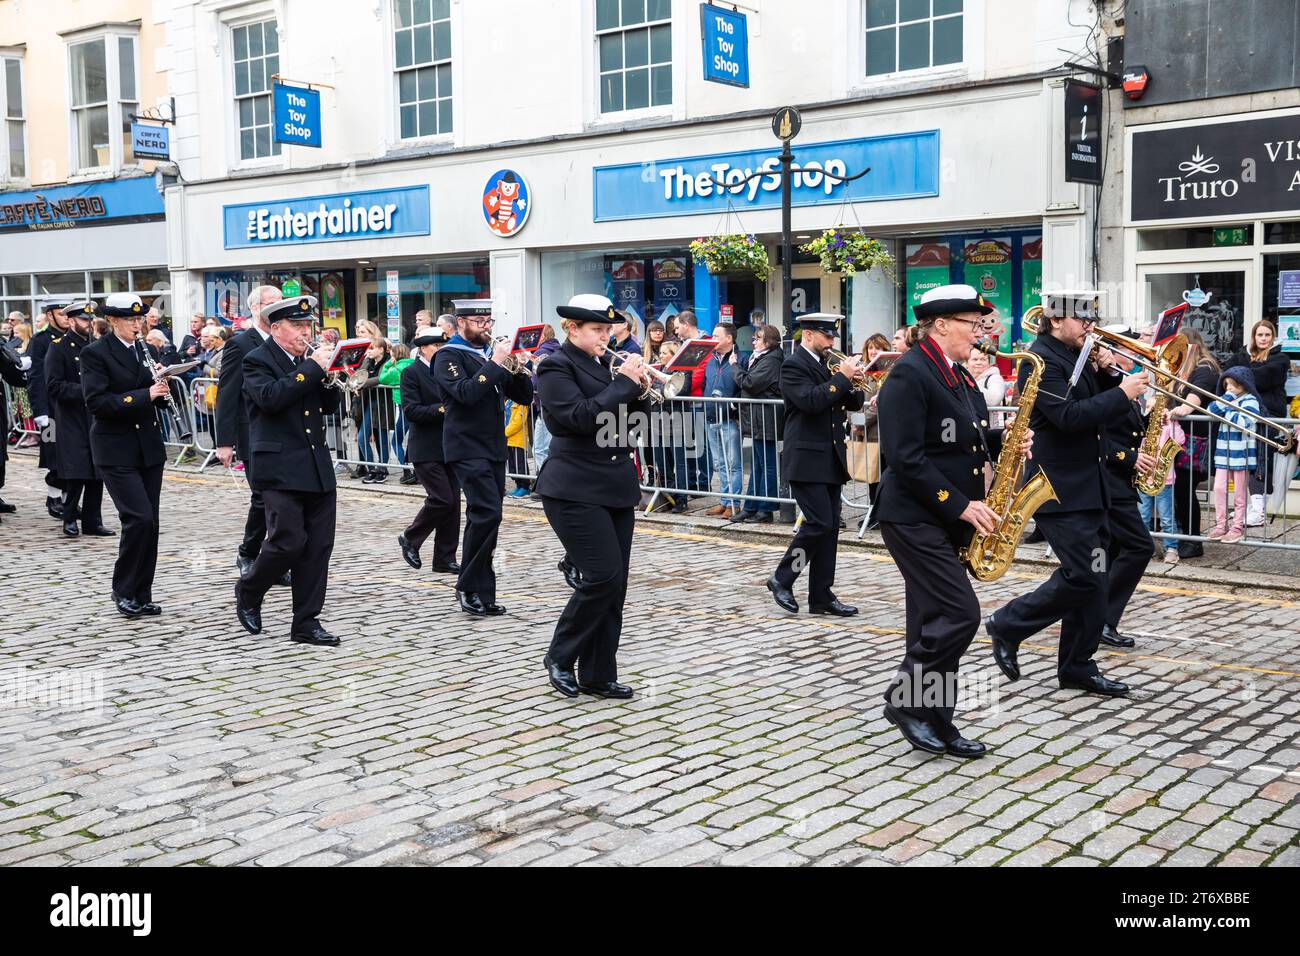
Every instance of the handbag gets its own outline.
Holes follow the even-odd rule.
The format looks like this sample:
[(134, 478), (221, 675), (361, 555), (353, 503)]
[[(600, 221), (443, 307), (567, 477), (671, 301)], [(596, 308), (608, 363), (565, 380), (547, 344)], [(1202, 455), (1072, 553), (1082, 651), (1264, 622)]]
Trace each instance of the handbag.
[(872, 484), (877, 483), (880, 479), (879, 456), (879, 443), (860, 440), (850, 440), (847, 444), (847, 465), (852, 480)]

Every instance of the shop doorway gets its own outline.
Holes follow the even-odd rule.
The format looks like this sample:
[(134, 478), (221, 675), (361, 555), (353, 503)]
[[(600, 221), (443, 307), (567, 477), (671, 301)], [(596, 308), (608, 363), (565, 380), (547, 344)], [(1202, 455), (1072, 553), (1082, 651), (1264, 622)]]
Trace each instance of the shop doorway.
[(1191, 306), (1184, 320), (1184, 327), (1197, 329), (1221, 363), (1226, 362), (1244, 343), (1248, 316), (1259, 315), (1253, 260), (1223, 262), (1162, 264), (1139, 267), (1140, 311), (1137, 324), (1144, 326), (1152, 323), (1159, 312), (1187, 301)]

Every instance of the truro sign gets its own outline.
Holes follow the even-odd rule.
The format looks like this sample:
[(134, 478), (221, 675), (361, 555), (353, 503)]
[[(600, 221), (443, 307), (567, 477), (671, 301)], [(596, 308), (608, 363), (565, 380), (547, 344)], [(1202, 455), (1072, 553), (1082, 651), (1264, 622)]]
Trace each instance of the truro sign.
[(1133, 134), (1130, 220), (1145, 221), (1245, 215), (1300, 210), (1300, 115), (1222, 123), (1197, 125), (1140, 132)]

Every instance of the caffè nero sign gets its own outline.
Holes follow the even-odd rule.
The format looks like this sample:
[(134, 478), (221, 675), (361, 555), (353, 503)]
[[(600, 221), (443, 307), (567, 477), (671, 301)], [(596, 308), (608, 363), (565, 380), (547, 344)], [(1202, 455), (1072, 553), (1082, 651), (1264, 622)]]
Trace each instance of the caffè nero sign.
[(1238, 216), (1300, 210), (1300, 115), (1136, 132), (1133, 137), (1130, 219), (1137, 221)]

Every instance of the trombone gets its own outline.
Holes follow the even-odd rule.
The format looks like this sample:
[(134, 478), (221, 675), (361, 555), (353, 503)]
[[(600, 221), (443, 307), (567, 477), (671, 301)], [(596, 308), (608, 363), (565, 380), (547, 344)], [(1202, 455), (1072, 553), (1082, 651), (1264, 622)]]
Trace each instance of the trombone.
[[(1161, 346), (1152, 346), (1095, 326), (1091, 334), (1090, 349), (1105, 347), (1152, 374), (1151, 389), (1182, 404), (1183, 396), (1169, 388), (1164, 383), (1180, 385), (1187, 391), (1215, 400), (1221, 398), (1218, 394), (1195, 385), (1178, 374), (1186, 360), (1188, 347), (1186, 338), (1180, 334)], [(1280, 439), (1271, 438), (1261, 431), (1243, 427), (1203, 406), (1199, 412), (1214, 420), (1226, 424), (1283, 454), (1289, 454), (1296, 446), (1296, 437), (1291, 427), (1274, 422), (1263, 416), (1238, 407), (1237, 412), (1280, 434)], [(1039, 313), (1031, 318), (1032, 308), (1022, 319), (1022, 328), (1034, 335), (1040, 334), (1041, 307), (1035, 307)]]
[[(648, 364), (643, 364), (641, 370), (647, 374), (647, 380), (639, 399), (646, 400), (659, 404), (680, 394), (686, 384), (686, 377), (684, 372), (666, 373), (654, 368)], [(602, 351), (602, 355), (609, 355), (611, 360), (610, 369), (612, 381), (618, 374), (618, 369), (626, 360), (624, 353), (612, 352), (607, 348)]]

